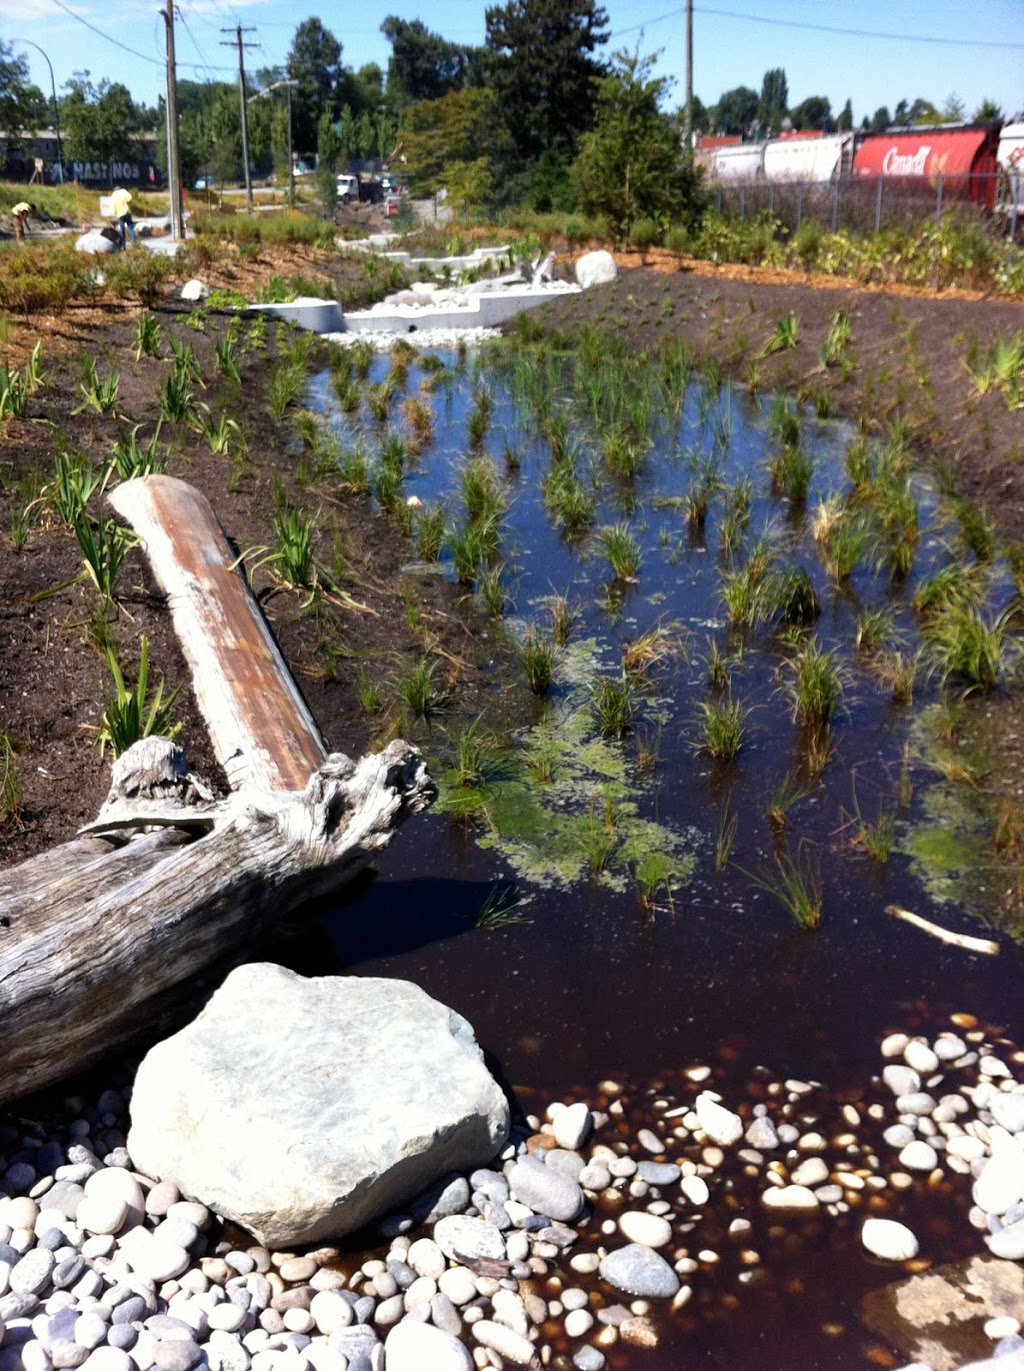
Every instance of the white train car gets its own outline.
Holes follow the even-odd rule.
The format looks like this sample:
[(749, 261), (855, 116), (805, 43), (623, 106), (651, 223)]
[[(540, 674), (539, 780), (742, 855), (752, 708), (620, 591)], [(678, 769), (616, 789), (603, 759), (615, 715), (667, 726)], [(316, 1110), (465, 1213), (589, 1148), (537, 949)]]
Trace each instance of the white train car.
[(771, 140), (764, 146), (763, 169), (766, 179), (773, 182), (792, 181), (829, 183), (840, 178), (851, 167), (854, 139), (852, 131), (813, 138), (796, 138)]
[(763, 172), (763, 156), (766, 145), (762, 142), (740, 144), (715, 149), (711, 156), (710, 176), (721, 181), (736, 181), (749, 182), (760, 178)]

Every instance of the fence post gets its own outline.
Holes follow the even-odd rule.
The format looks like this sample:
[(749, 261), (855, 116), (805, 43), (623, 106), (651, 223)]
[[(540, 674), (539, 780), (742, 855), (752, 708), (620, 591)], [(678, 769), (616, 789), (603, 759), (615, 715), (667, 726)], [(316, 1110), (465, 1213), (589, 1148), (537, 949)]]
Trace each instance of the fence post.
[(941, 228), (941, 220), (943, 197), (944, 175), (940, 172), (938, 178), (936, 202), (936, 227)]
[(833, 186), (833, 202), (831, 231), (833, 236), (837, 233), (838, 223), (839, 193), (839, 184), (837, 180)]
[(797, 205), (796, 232), (799, 232), (802, 220), (802, 212), (804, 185), (803, 181), (797, 184)]
[(716, 188), (716, 213), (720, 218), (722, 211), (722, 189), (720, 183)]
[(876, 237), (880, 233), (883, 190), (883, 180), (880, 175), (877, 179), (877, 186), (875, 216), (875, 233)]

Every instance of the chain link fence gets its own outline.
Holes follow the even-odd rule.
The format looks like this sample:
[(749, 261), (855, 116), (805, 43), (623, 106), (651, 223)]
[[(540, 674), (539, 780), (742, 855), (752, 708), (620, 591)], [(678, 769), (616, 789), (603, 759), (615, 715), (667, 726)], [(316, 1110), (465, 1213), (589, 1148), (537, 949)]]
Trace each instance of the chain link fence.
[(1024, 234), (1024, 171), (1010, 178), (1003, 173), (909, 177), (849, 177), (831, 182), (756, 179), (752, 181), (717, 181), (709, 186), (713, 205), (720, 215), (747, 220), (765, 212), (780, 221), (791, 233), (797, 232), (804, 221), (813, 222), (833, 233), (877, 234), (895, 228), (913, 228), (931, 216), (938, 225), (945, 210), (960, 208), (990, 217), (1005, 229), (1012, 242)]

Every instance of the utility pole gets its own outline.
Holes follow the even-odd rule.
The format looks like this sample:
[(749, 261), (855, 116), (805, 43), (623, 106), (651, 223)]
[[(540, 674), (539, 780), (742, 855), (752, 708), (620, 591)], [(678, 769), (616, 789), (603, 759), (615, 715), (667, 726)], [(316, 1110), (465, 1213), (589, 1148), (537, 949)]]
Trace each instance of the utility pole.
[(173, 0), (167, 0), (166, 9), (159, 11), (165, 22), (166, 40), (166, 108), (168, 159), (168, 189), (172, 239), (177, 242), (185, 241), (185, 230), (181, 191), (181, 178), (179, 148), (179, 133), (176, 88), (176, 68)]
[(686, 0), (686, 100), (684, 122), (684, 137), (688, 157), (692, 157), (693, 93), (693, 0)]
[(239, 66), (239, 82), (241, 118), (242, 151), (246, 192), (247, 208), (249, 213), (253, 212), (253, 198), (248, 149), (247, 108), (244, 63), (244, 49), (259, 46), (252, 43), (245, 43), (242, 36), (244, 32), (256, 31), (250, 26), (243, 28), (239, 22), (234, 28), (221, 28), (222, 32), (235, 34), (234, 41), (222, 41), (221, 46), (237, 46)]

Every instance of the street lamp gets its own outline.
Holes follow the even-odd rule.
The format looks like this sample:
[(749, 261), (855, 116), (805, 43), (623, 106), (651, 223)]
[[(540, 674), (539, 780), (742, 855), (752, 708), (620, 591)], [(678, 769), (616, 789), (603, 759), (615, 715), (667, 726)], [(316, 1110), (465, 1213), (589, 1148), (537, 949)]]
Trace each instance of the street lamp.
[(294, 166), (292, 148), (292, 106), (291, 91), (299, 85), (298, 80), (282, 80), (275, 82), (249, 97), (249, 101), (259, 98), (266, 98), (279, 89), (285, 89), (287, 94), (287, 131), (289, 182), (289, 202), (294, 204)]
[(45, 51), (36, 43), (31, 40), (17, 38), (10, 41), (18, 44), (31, 46), (41, 54), (46, 62), (51, 79), (51, 87), (54, 111), (54, 123), (57, 145), (58, 180), (60, 184), (64, 184), (62, 160), (62, 152), (59, 122), (59, 111), (56, 94), (54, 76), (51, 62)]

